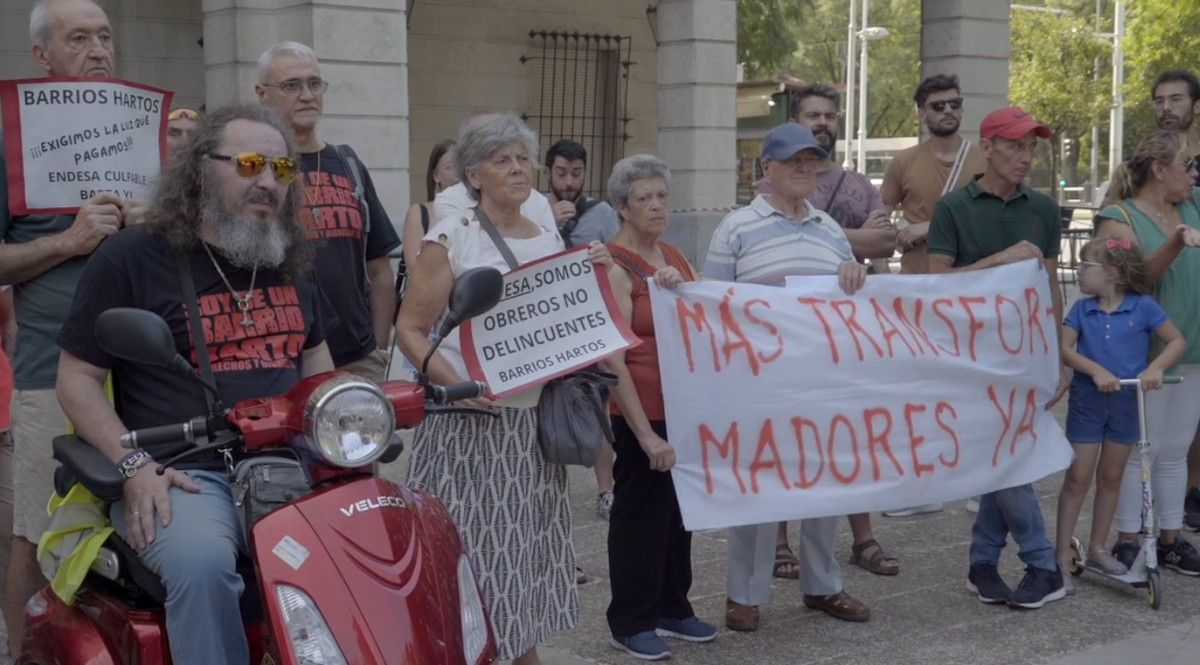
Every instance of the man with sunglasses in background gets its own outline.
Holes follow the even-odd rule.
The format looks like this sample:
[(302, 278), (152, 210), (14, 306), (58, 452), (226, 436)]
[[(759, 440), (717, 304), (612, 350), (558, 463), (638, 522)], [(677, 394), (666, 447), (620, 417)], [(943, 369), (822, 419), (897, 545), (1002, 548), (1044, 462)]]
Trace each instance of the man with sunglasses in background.
[[(928, 237), (931, 217), (936, 203), (944, 194), (967, 184), (973, 176), (984, 171), (986, 165), (980, 150), (959, 134), (963, 101), (957, 75), (938, 74), (927, 78), (920, 83), (914, 94), (919, 120), (929, 133), (928, 138), (916, 146), (900, 151), (891, 160), (880, 188), (884, 204), (899, 209), (903, 216), (897, 239), (898, 249), (902, 252), (901, 272), (907, 274), (928, 273)], [(886, 517), (902, 517), (939, 511), (944, 507), (938, 503), (883, 512)]]
[(199, 125), (199, 115), (196, 111), (186, 108), (175, 108), (168, 113), (167, 140), (168, 154), (171, 158), (194, 137)]
[[(334, 369), (325, 340), (334, 316), (308, 271), (313, 252), (306, 225), (298, 219), (297, 163), (286, 125), (273, 110), (257, 105), (217, 109), (162, 175), (144, 223), (104, 242), (84, 268), (58, 340), (60, 347), (58, 398), (79, 435), (119, 468), (123, 476), (123, 497), (108, 510), (115, 530), (139, 553), (140, 560), (163, 581), (170, 660), (175, 665), (247, 664), (250, 656), (238, 602), (245, 585), (236, 565), (238, 551), (247, 548), (238, 522), (229, 475), (219, 453), (193, 457), (158, 474), (156, 464), (192, 446), (184, 441), (126, 449), (119, 440), (130, 430), (183, 422), (209, 412), (203, 384), (188, 373), (114, 357), (96, 340), (95, 325), (100, 313), (119, 306), (150, 311), (165, 319), (177, 352), (195, 368), (203, 368), (205, 355), (211, 363), (211, 376), (223, 404), (284, 393), (303, 377)], [(103, 387), (111, 374), (120, 412), (110, 402)], [(195, 293), (185, 287), (189, 272)]]
[(325, 143), (316, 135), (323, 110), (323, 95), (329, 84), (320, 77), (320, 66), (311, 47), (295, 42), (282, 42), (264, 52), (258, 62), (259, 83), (255, 91), (261, 102), (276, 109), (291, 126), (299, 148), (302, 185), (300, 219), (308, 224), (310, 238), (316, 241), (316, 257), (313, 264), (314, 278), (333, 305), (340, 324), (330, 333), (329, 347), (336, 367), (378, 382), (385, 380), (395, 300), (394, 273), (388, 254), (400, 245), (400, 239), (379, 199), (367, 169), (350, 146)]
[[(24, 630), (26, 601), (46, 582), (36, 561), (36, 546), (48, 523), (47, 502), (52, 492), (53, 471), (57, 465), (51, 457), (51, 439), (67, 432), (67, 421), (55, 396), (59, 349), (55, 342), (87, 258), (104, 239), (136, 221), (141, 204), (110, 193), (99, 193), (84, 201), (76, 214), (12, 216), (9, 210), (6, 167), (0, 140), (0, 256), (0, 284), (11, 284), (17, 328), (17, 344), (12, 358), (15, 388), (12, 402), (13, 478), (13, 536), (4, 599), (4, 612), (10, 649), (15, 653)], [(114, 34), (104, 10), (91, 0), (42, 0), (33, 3), (29, 24), (33, 58), (48, 77), (112, 78), (115, 74)]]

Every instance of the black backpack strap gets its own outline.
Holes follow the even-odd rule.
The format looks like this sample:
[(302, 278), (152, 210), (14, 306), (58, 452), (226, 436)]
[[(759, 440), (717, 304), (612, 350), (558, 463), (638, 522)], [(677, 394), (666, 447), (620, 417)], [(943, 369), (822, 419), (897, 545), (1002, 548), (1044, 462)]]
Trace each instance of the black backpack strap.
[[(175, 256), (181, 279), (193, 345), (199, 362), (201, 375), (209, 385), (216, 386), (209, 355), (207, 343), (200, 320), (198, 299), (193, 278), (190, 255), (177, 252)], [(204, 390), (205, 399), (210, 414), (215, 414), (213, 399), (208, 390)]]
[(421, 216), (421, 223), (423, 231), (423, 235), (428, 233), (430, 224), (430, 217), (428, 207), (424, 204), (418, 204)]
[(825, 206), (826, 211), (831, 210), (844, 181), (847, 172), (844, 168)]
[(520, 265), (494, 224), (482, 209), (482, 206), (476, 206), (474, 210), (481, 225), (488, 234), (499, 252), (513, 271)]

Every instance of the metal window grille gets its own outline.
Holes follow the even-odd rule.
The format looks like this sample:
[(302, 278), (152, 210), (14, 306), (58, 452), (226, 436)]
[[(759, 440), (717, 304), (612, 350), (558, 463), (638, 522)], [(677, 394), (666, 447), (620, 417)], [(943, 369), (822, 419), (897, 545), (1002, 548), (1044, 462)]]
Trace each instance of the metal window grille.
[[(530, 30), (531, 54), (520, 57), (522, 63), (530, 66), (531, 88), (537, 92), (530, 97), (528, 109), (522, 116), (537, 133), (543, 152), (560, 139), (570, 139), (581, 143), (588, 151), (587, 180), (584, 184), (584, 195), (602, 198), (612, 165), (624, 156), (625, 142), (629, 139), (627, 105), (631, 48), (631, 37), (588, 33)], [(548, 173), (543, 172), (538, 183), (543, 190), (548, 187)]]

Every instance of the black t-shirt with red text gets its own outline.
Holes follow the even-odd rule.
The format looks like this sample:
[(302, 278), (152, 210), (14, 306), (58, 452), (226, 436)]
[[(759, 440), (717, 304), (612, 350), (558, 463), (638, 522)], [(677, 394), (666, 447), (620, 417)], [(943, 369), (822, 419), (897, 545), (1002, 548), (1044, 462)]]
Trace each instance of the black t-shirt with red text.
[[(196, 379), (176, 371), (114, 358), (98, 345), (94, 331), (99, 314), (113, 307), (135, 307), (156, 313), (169, 324), (177, 351), (195, 367), (199, 366), (193, 347), (177, 259), (165, 242), (144, 227), (130, 227), (105, 240), (89, 259), (78, 284), (72, 306), (58, 338), (59, 347), (86, 362), (112, 371), (121, 420), (131, 429), (181, 422), (208, 412), (202, 386)], [(336, 320), (319, 288), (308, 280), (290, 284), (279, 271), (258, 269), (249, 310), (250, 326), (243, 325), (244, 317), (207, 254), (198, 245), (189, 257), (214, 378), (223, 403), (230, 408), (239, 400), (282, 394), (303, 376), (302, 352), (323, 343), (329, 328)], [(249, 287), (252, 271), (234, 267), (214, 249), (213, 255), (239, 294)], [(173, 444), (150, 450), (158, 460), (187, 448)]]
[[(302, 192), (300, 216), (309, 228), (309, 236), (318, 246), (312, 274), (332, 304), (340, 322), (327, 339), (335, 366), (340, 366), (363, 358), (377, 348), (371, 319), (364, 262), (383, 257), (400, 245), (400, 240), (379, 200), (369, 173), (348, 145), (339, 147), (344, 154), (358, 162), (362, 196), (356, 196), (357, 185), (348, 165), (334, 146), (328, 143), (320, 152), (300, 154)], [(368, 207), (370, 211), (370, 228), (367, 232), (364, 212)]]

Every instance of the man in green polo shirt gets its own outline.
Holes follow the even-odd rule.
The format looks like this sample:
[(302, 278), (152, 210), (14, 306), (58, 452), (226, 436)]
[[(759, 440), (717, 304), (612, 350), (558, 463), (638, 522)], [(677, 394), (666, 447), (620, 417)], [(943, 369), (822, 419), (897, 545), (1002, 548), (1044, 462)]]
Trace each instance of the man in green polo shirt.
[[(1062, 295), (1055, 281), (1061, 232), (1057, 203), (1022, 184), (1031, 167), (1039, 137), (1047, 138), (1052, 131), (1016, 107), (997, 110), (985, 117), (980, 126), (980, 146), (986, 162), (986, 171), (961, 188), (944, 195), (936, 204), (928, 237), (930, 274), (983, 269), (1030, 259), (1041, 260), (1049, 279), (1056, 320), (1062, 321)], [(983, 494), (972, 533), (968, 586), (982, 602), (1034, 609), (1065, 596), (1064, 583), (1033, 487), (1028, 484)], [(1010, 589), (997, 572), (998, 559), (1010, 533), (1017, 544), (1027, 572), (1015, 591)], [(1052, 402), (1057, 401), (1068, 383), (1061, 381)]]

